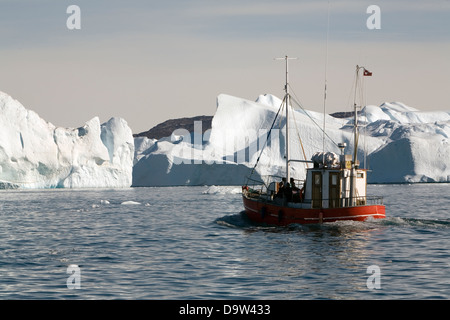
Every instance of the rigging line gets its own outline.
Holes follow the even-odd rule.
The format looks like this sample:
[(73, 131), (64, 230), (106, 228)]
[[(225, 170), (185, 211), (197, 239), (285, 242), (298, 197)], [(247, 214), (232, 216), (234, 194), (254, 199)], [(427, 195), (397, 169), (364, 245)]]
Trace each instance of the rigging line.
[[(353, 103), (350, 108), (351, 112), (353, 115), (353, 117), (358, 116), (353, 113), (357, 112), (355, 106), (357, 98), (357, 92), (358, 84), (359, 76), (358, 78), (359, 71), (358, 73), (359, 67), (357, 64), (357, 72), (355, 72), (350, 92), (349, 97), (348, 105), (350, 106), (350, 100), (353, 95)], [(352, 136), (351, 140), (353, 141), (353, 145), (357, 147), (357, 141), (355, 137), (356, 135), (357, 137), (357, 130), (356, 123), (352, 124), (354, 125), (352, 131)]]
[[(310, 119), (324, 134), (325, 136), (329, 138), (332, 143), (337, 147), (338, 147), (338, 145), (318, 124), (312, 117), (303, 107), (296, 99), (291, 99), (291, 101), (294, 101), (297, 105), (297, 106), (301, 108), (301, 109)], [(298, 98), (293, 90), (292, 91), (294, 94), (295, 98)]]
[[(366, 131), (367, 121), (366, 112), (366, 108), (364, 108), (364, 113), (362, 112), (363, 110), (361, 110), (361, 115), (363, 118), (364, 122), (362, 126), (363, 127), (362, 134), (363, 144), (362, 142), (363, 148), (364, 169), (366, 169)], [(361, 79), (361, 86), (360, 90), (361, 98), (361, 108), (365, 107), (366, 106), (365, 87), (365, 79), (364, 74)], [(365, 70), (365, 68), (362, 69)]]
[[(296, 128), (298, 139), (299, 139), (303, 154), (304, 158), (304, 160), (308, 160), (307, 159), (305, 151), (299, 131), (297, 124), (297, 121), (295, 117), (295, 112), (293, 112), (294, 123)], [(309, 163), (305, 162), (305, 168), (308, 168), (308, 164)]]
[[(362, 129), (363, 135), (363, 146), (364, 164), (364, 168), (369, 170), (369, 166), (367, 162), (368, 159), (367, 154), (367, 127), (368, 123), (367, 118), (367, 109), (366, 111), (367, 103), (367, 89), (365, 85), (365, 79), (364, 74), (361, 78), (360, 95), (361, 93), (361, 109), (364, 105), (364, 113), (361, 114), (364, 120), (363, 131)], [(363, 66), (363, 70), (367, 70), (364, 68)]]
[(269, 142), (270, 135), (272, 132), (273, 126), (274, 126), (276, 121), (278, 118), (278, 116), (283, 109), (284, 105), (285, 98), (283, 98), (283, 101), (282, 101), (277, 113), (274, 118), (271, 126), (267, 135), (266, 141), (264, 141), (264, 144), (258, 157), (256, 160), (255, 166), (254, 166), (250, 175), (252, 175), (255, 169), (258, 164), (259, 160), (260, 159), (265, 147), (266, 147), (267, 143), (268, 140)]
[[(278, 121), (272, 125), (272, 128), (270, 129), (270, 133), (273, 128), (279, 128), (280, 131), (282, 127), (282, 116), (278, 117)], [(280, 109), (280, 113), (278, 114), (282, 115), (284, 114), (284, 110), (286, 106), (285, 103), (286, 105), (284, 98)], [(270, 156), (269, 158), (269, 162), (271, 160)], [(268, 135), (267, 142), (269, 138), (269, 136)], [(285, 151), (286, 149), (287, 145), (286, 147), (285, 145)], [(278, 139), (280, 139), (279, 136)], [(269, 164), (272, 165), (272, 163)]]
[(358, 94), (358, 84), (360, 85), (359, 92), (359, 97), (361, 100), (361, 91), (362, 93), (361, 86), (362, 80), (360, 79), (364, 77), (365, 76), (360, 77), (360, 69), (365, 70), (364, 67), (357, 65), (356, 68), (356, 79), (355, 86), (354, 107), (354, 153), (353, 157), (354, 161), (356, 161), (358, 152), (359, 144), (358, 146), (359, 140), (359, 132), (357, 104)]
[[(284, 98), (283, 98), (282, 102), (276, 114), (271, 126), (267, 135), (266, 141), (265, 141), (263, 146), (258, 157), (254, 166), (255, 167), (253, 167), (248, 179), (251, 177), (254, 172), (255, 169), (258, 164), (261, 157), (262, 153), (266, 146), (271, 134), (271, 132), (281, 110), (282, 110), (284, 103), (286, 97)], [(248, 180), (247, 181), (248, 183)]]

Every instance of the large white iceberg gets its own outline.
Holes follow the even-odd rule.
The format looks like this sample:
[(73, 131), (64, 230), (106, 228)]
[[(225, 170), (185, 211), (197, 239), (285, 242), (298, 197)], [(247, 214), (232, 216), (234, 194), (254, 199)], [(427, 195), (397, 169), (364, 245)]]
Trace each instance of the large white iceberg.
[[(284, 174), (285, 154), (285, 128), (286, 120), (283, 114), (273, 123), (275, 116), (281, 103), (280, 99), (270, 94), (262, 95), (253, 101), (222, 94), (217, 97), (217, 109), (212, 121), (212, 129), (201, 135), (201, 128), (192, 132), (178, 130), (169, 137), (158, 140), (151, 140), (144, 137), (135, 138), (136, 149), (135, 162), (133, 173), (133, 186), (201, 185), (234, 185), (243, 183), (259, 157), (259, 163), (255, 170), (255, 177), (267, 175), (280, 175)], [(400, 103), (385, 103), (380, 106), (365, 106), (359, 116), (361, 135), (359, 142), (358, 157), (362, 166), (369, 169), (369, 183), (450, 182), (450, 112), (423, 112)], [(339, 154), (338, 143), (343, 142), (347, 144), (346, 154), (353, 151), (353, 118), (338, 119), (325, 114), (325, 141), (321, 128), (324, 121), (323, 114), (298, 108), (293, 113), (289, 128), (291, 145), (300, 146), (291, 148), (290, 158), (309, 160), (316, 151), (331, 151)], [(301, 179), (305, 172), (305, 163), (300, 162), (292, 165), (293, 175)], [(272, 124), (278, 129), (272, 131), (268, 139), (268, 130)]]
[(0, 186), (15, 188), (55, 188), (59, 187), (70, 188), (99, 187), (130, 187), (132, 182), (132, 172), (134, 153), (134, 142), (131, 130), (124, 119), (118, 118), (112, 118), (107, 122), (101, 125), (98, 116), (90, 120), (83, 126), (78, 128), (67, 128), (57, 127), (41, 118), (33, 111), (25, 109), (19, 102), (5, 93), (0, 92)]
[[(283, 113), (274, 121), (282, 100), (269, 94), (259, 96), (255, 102), (223, 94), (217, 97), (217, 109), (212, 121), (212, 128), (203, 133), (202, 123), (195, 123), (193, 132), (181, 129), (176, 130), (172, 135), (158, 140), (141, 137), (133, 139), (132, 133), (125, 120), (118, 118), (113, 118), (102, 124), (97, 116), (78, 128), (65, 128), (57, 127), (39, 117), (35, 112), (28, 110), (7, 94), (0, 92), (0, 188), (59, 188), (154, 186), (195, 185), (241, 185), (253, 170), (255, 163), (259, 162), (253, 173), (253, 178), (269, 175), (283, 175), (285, 162), (285, 132), (286, 120)], [(362, 125), (358, 153), (361, 166), (369, 169), (369, 183), (450, 182), (450, 111), (423, 112), (400, 103), (385, 103), (380, 106), (366, 106), (359, 115), (359, 121)], [(339, 119), (317, 112), (297, 108), (292, 113), (289, 135), (292, 147), (290, 157), (294, 159), (310, 159), (316, 152), (329, 151), (339, 154), (337, 143), (343, 142), (347, 144), (346, 154), (353, 150), (352, 118)], [(304, 176), (306, 163), (292, 163), (293, 176), (300, 179)], [(325, 140), (321, 127), (325, 119)], [(276, 130), (268, 131), (273, 124)]]

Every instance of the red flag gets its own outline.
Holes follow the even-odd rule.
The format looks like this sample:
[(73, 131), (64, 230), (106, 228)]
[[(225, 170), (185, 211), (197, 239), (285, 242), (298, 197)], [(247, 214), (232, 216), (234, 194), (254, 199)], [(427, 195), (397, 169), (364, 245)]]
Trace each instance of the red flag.
[(364, 69), (364, 71), (363, 75), (366, 76), (372, 76), (372, 72), (368, 71), (369, 70)]

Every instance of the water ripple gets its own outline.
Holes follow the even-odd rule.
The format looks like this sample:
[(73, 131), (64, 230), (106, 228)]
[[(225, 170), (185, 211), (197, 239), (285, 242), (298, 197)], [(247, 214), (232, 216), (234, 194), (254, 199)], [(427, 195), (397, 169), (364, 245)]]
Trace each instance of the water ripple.
[[(446, 185), (427, 187), (423, 185), (409, 186), (393, 186), (368, 186), (374, 191), (386, 196), (387, 219), (361, 222), (341, 222), (319, 225), (295, 225), (287, 227), (265, 227), (252, 224), (242, 212), (242, 201), (236, 187), (215, 187), (142, 188), (117, 190), (14, 190), (2, 192), (2, 204), (0, 231), (0, 297), (6, 299), (446, 299), (450, 298), (450, 279), (447, 274), (450, 263), (450, 222), (445, 209), (448, 205), (438, 196), (448, 191)], [(72, 290), (67, 287), (67, 267), (72, 264), (78, 265), (81, 272), (81, 290)], [(368, 278), (367, 267), (377, 264), (381, 271), (381, 290), (371, 290), (365, 285)], [(425, 198), (429, 200), (425, 205), (410, 200)]]

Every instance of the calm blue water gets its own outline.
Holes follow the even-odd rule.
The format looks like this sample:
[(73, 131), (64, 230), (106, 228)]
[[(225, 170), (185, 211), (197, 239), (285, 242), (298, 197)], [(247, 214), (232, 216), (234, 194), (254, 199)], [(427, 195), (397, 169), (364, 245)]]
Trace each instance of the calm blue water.
[[(388, 218), (382, 221), (350, 222), (283, 228), (258, 227), (251, 224), (241, 215), (242, 205), (239, 187), (210, 188), (206, 187), (143, 188), (111, 190), (64, 190), (0, 191), (0, 299), (432, 299), (450, 299), (450, 184), (427, 184), (423, 185), (369, 185), (369, 193), (385, 196)], [(69, 289), (66, 282), (68, 278), (67, 267), (72, 264), (79, 265), (80, 289)], [(380, 271), (380, 289), (369, 289), (367, 267), (377, 265)]]

